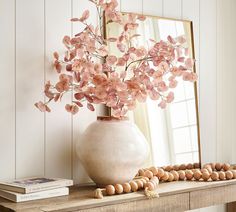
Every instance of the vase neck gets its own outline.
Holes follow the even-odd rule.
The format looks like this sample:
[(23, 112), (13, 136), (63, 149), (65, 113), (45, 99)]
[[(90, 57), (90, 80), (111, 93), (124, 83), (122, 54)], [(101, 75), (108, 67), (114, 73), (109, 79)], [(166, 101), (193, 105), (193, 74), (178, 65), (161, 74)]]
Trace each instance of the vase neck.
[(123, 116), (125, 117), (121, 117), (107, 116), (99, 116), (98, 115), (97, 120), (104, 121), (128, 121), (129, 119), (130, 118)]

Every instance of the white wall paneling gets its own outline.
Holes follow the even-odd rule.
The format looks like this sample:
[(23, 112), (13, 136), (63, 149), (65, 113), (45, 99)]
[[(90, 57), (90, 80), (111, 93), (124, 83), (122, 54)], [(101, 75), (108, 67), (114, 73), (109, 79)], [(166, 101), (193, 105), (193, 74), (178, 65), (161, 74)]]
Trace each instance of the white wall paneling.
[(217, 106), (216, 103), (217, 95), (216, 91), (217, 85), (216, 80), (217, 62), (216, 58), (217, 46), (217, 33), (216, 22), (217, 18), (216, 7), (216, 0), (208, 0), (206, 1), (200, 0), (200, 50), (200, 75), (199, 79), (200, 81), (200, 89), (199, 93), (200, 99), (200, 106), (201, 134), (202, 158), (203, 162), (216, 161), (216, 135), (217, 131), (216, 129), (217, 115), (216, 110)]

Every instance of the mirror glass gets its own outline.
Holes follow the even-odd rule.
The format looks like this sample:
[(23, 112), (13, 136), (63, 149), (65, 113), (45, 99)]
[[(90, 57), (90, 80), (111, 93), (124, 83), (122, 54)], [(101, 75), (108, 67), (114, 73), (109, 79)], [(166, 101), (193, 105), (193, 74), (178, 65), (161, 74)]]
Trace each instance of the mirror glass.
[[(196, 84), (184, 81), (179, 78), (178, 86), (174, 89), (175, 97), (174, 102), (168, 105), (166, 109), (162, 109), (157, 106), (157, 102), (148, 99), (146, 103), (138, 103), (136, 109), (128, 114), (129, 118), (138, 126), (145, 136), (150, 146), (150, 157), (147, 165), (152, 164), (158, 166), (162, 166), (172, 164), (179, 164), (200, 162), (200, 150), (199, 127), (197, 103), (197, 88)], [(186, 44), (189, 49), (190, 57), (194, 58), (193, 37), (192, 22), (188, 21), (168, 19), (159, 17), (147, 16), (146, 21), (140, 21), (137, 30), (133, 33), (142, 35), (134, 38), (132, 45), (137, 46), (144, 46), (148, 47), (151, 44), (148, 39), (152, 39), (156, 41), (167, 40), (167, 36), (169, 35), (175, 38), (176, 37), (184, 35), (187, 41)], [(120, 25), (116, 23), (106, 23), (106, 37), (116, 37), (123, 31)], [(115, 43), (109, 42), (109, 53), (118, 56), (122, 53), (118, 51)], [(125, 19), (127, 15), (124, 12), (123, 16)]]

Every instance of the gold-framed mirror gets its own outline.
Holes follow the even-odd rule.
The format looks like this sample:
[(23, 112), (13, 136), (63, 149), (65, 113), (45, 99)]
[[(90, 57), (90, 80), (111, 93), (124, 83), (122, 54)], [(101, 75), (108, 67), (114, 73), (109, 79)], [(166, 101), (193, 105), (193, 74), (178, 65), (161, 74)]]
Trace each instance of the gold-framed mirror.
[[(160, 109), (155, 101), (149, 100), (144, 103), (138, 103), (136, 109), (128, 113), (129, 118), (138, 126), (145, 136), (150, 146), (150, 157), (146, 164), (147, 165), (163, 166), (173, 164), (201, 163), (201, 153), (198, 106), (197, 86), (196, 81), (194, 84), (179, 79), (178, 87), (174, 90), (175, 96), (175, 100), (165, 109)], [(184, 36), (187, 40), (186, 44), (189, 49), (189, 53), (190, 57), (195, 58), (194, 51), (193, 25), (191, 21), (166, 18), (155, 16), (146, 16), (145, 20), (139, 22), (139, 27), (132, 33), (141, 35), (134, 38), (132, 45), (139, 45), (148, 46), (149, 44), (148, 40), (152, 39), (156, 41), (167, 40), (167, 36), (169, 35), (173, 37)], [(104, 21), (105, 31), (105, 37), (117, 37), (122, 30), (121, 26), (117, 23)], [(120, 53), (114, 43), (109, 43), (109, 53), (118, 56)], [(128, 14), (126, 13), (122, 13), (124, 19)], [(196, 72), (194, 65), (194, 72)]]

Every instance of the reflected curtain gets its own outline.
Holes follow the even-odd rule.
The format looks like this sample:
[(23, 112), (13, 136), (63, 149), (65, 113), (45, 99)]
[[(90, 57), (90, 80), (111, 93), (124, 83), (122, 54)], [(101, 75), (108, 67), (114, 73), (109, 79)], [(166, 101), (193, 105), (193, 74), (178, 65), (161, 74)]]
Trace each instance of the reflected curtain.
[(138, 127), (145, 137), (149, 145), (150, 151), (149, 157), (145, 163), (145, 167), (150, 166), (153, 164), (152, 145), (151, 133), (148, 114), (147, 108), (147, 104), (145, 103), (138, 103), (136, 108), (133, 112), (129, 112), (128, 115), (129, 119), (133, 121)]

